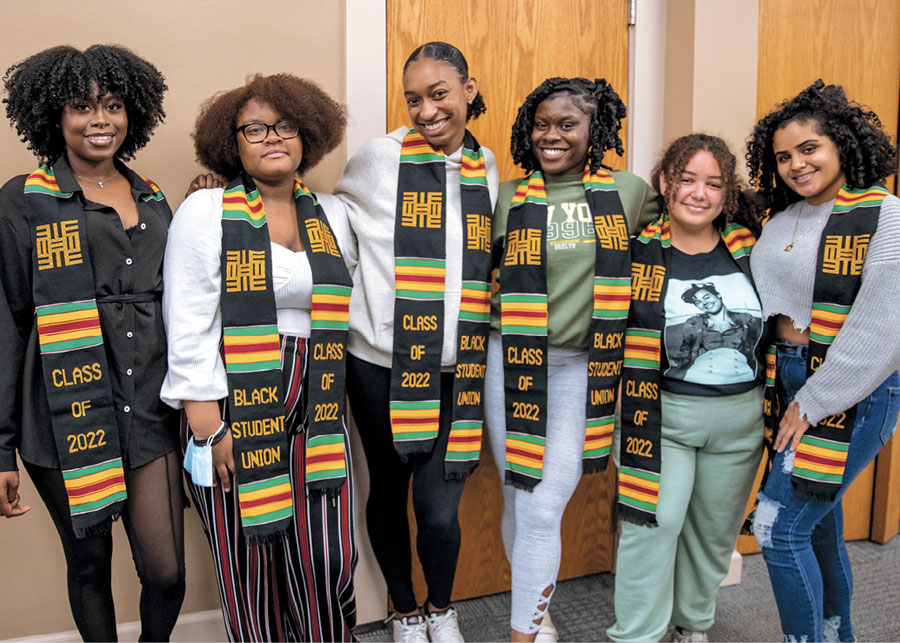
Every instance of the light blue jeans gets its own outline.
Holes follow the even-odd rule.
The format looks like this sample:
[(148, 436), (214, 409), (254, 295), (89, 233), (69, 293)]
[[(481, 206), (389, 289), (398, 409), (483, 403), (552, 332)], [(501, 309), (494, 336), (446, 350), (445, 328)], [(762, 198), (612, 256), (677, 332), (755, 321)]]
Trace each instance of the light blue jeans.
[[(758, 506), (754, 524), (754, 532), (764, 555), (779, 612), (785, 641), (854, 641), (850, 609), (852, 590), (852, 575), (843, 537), (843, 515), (841, 501), (844, 492), (861, 471), (872, 461), (894, 432), (900, 408), (900, 376), (895, 372), (858, 405), (841, 489), (836, 498), (827, 502), (803, 500), (794, 495), (791, 483), (794, 453), (787, 449), (776, 455)], [(777, 383), (785, 405), (791, 400), (806, 380), (806, 347), (779, 342)]]

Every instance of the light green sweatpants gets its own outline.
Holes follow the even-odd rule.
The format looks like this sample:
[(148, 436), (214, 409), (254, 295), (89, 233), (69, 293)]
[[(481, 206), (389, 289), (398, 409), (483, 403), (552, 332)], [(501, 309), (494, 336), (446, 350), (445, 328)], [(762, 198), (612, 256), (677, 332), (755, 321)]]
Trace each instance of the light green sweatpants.
[[(662, 393), (661, 478), (656, 528), (623, 521), (617, 556), (614, 600), (616, 623), (606, 632), (613, 641), (658, 641), (663, 637), (670, 622), (687, 630), (707, 631), (714, 622), (715, 602), (718, 586), (727, 574), (746, 505), (761, 456), (763, 436), (762, 387), (732, 396), (706, 397)], [(619, 433), (618, 428), (614, 436), (613, 453), (618, 455)]]

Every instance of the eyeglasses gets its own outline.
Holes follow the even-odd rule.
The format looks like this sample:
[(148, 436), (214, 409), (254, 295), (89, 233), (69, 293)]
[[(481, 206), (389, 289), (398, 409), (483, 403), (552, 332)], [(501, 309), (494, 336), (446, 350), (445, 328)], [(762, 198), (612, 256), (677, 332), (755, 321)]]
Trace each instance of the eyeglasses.
[(240, 132), (242, 133), (247, 142), (253, 144), (262, 143), (267, 138), (270, 131), (273, 129), (277, 136), (283, 139), (290, 139), (296, 137), (299, 132), (298, 126), (292, 121), (281, 120), (272, 125), (270, 125), (260, 122), (252, 122), (236, 128)]

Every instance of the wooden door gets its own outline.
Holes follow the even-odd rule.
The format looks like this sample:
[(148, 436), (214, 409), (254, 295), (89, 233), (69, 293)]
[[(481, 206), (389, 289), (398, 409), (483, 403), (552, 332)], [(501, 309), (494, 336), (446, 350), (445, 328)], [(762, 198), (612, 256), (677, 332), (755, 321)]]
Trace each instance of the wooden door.
[[(487, 112), (470, 125), (477, 139), (496, 154), (501, 181), (522, 176), (509, 157), (509, 136), (516, 113), (527, 94), (549, 76), (605, 77), (625, 101), (627, 94), (627, 0), (433, 0), (387, 0), (387, 130), (409, 123), (402, 93), (402, 67), (410, 53), (421, 43), (439, 39), (453, 44), (463, 52), (487, 104)], [(502, 498), (499, 478), (489, 453), (484, 454), (481, 465), (467, 483), (460, 507), (462, 541), (453, 600), (509, 590), (509, 568), (503, 552), (500, 530)], [(584, 478), (569, 505), (563, 520), (563, 555), (560, 573), (561, 579), (612, 569), (615, 526), (610, 518), (614, 499), (614, 476), (608, 472)], [(418, 561), (414, 561), (414, 578), (418, 601), (424, 600), (426, 592)], [(625, 168), (625, 158), (606, 158), (615, 168)]]
[[(900, 3), (889, 0), (856, 0), (852, 2), (835, 2), (831, 0), (759, 0), (758, 90), (757, 113), (761, 117), (820, 77), (826, 82), (842, 85), (850, 98), (870, 107), (879, 115), (887, 132), (896, 137), (898, 130), (898, 107), (900, 96)], [(879, 529), (877, 534), (883, 541), (897, 533), (900, 516), (900, 491), (896, 491), (900, 473), (900, 449), (892, 448), (892, 441), (877, 460), (863, 471), (844, 496), (845, 539), (869, 539), (873, 522)], [(743, 553), (758, 551), (754, 538), (741, 536), (737, 547)], [(888, 187), (897, 188), (893, 179)], [(877, 513), (873, 516), (873, 497)], [(879, 482), (876, 489), (876, 466)]]

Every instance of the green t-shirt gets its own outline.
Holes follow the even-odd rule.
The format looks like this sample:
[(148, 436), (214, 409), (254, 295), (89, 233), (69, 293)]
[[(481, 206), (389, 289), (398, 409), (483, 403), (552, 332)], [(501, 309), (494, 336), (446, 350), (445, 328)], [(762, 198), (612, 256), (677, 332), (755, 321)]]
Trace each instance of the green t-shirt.
[[(547, 236), (547, 279), (549, 315), (548, 324), (548, 339), (550, 346), (587, 349), (590, 321), (593, 309), (593, 281), (595, 266), (595, 235), (591, 214), (587, 202), (581, 174), (557, 176), (544, 176), (548, 201)], [(630, 231), (633, 235), (658, 216), (656, 194), (648, 184), (637, 176), (624, 171), (612, 171)], [(493, 224), (493, 242), (505, 244), (507, 220), (510, 204), (520, 180), (513, 180), (501, 183)], [(499, 293), (493, 293), (491, 324), (496, 331), (501, 329)], [(502, 266), (497, 280), (502, 283)]]

